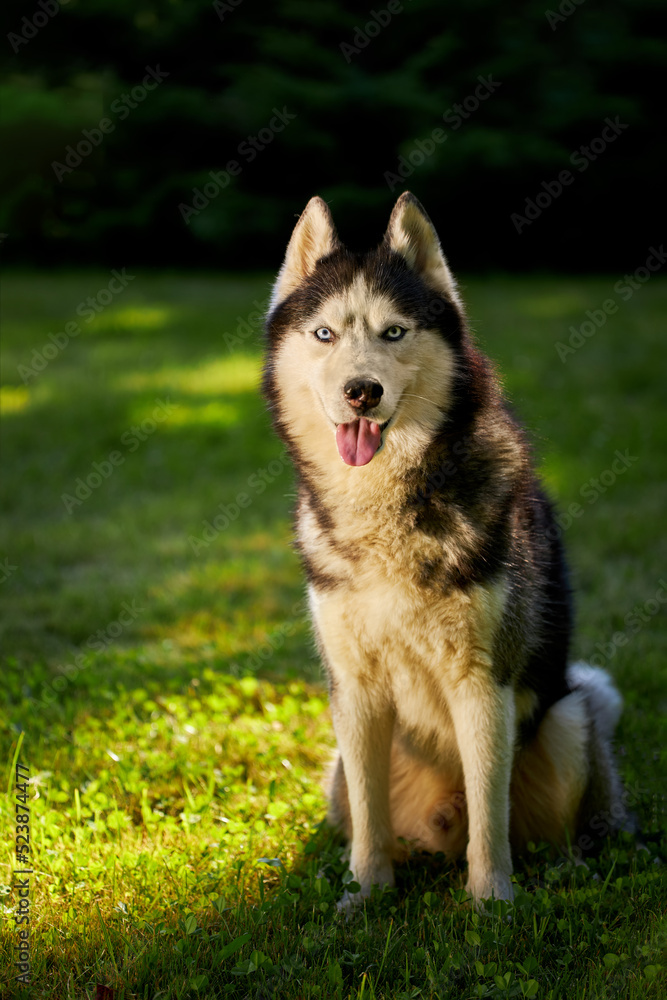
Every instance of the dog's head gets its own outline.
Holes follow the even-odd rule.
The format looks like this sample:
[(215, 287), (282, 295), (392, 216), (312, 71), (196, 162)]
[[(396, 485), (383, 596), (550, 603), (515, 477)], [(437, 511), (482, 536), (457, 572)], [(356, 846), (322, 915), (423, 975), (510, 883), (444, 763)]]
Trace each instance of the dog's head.
[(312, 197), (295, 228), (273, 291), (267, 326), (269, 349), (263, 387), (274, 407), (279, 428), (302, 453), (329, 461), (335, 448), (347, 466), (366, 466), (385, 448), (390, 453), (393, 446), (409, 451), (427, 444), (450, 410), (464, 328), (462, 305), (433, 226), (417, 199), (407, 191), (397, 200), (383, 242), (376, 250), (360, 255), (350, 253), (339, 242), (327, 204), (319, 197)]

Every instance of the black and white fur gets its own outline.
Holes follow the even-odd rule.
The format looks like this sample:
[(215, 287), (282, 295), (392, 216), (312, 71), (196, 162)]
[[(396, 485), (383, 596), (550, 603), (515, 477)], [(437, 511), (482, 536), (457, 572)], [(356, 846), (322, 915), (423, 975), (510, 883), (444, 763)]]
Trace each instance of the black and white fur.
[[(610, 743), (621, 701), (606, 672), (582, 665), (567, 666), (572, 614), (566, 567), (551, 507), (536, 480), (524, 432), (507, 408), (491, 365), (473, 344), (458, 291), (430, 220), (417, 200), (407, 191), (397, 200), (382, 245), (367, 254), (352, 254), (339, 243), (327, 204), (313, 197), (298, 221), (274, 289), (268, 320), (264, 388), (278, 432), (289, 447), (298, 474), (297, 538), (308, 579), (313, 622), (329, 678), (334, 725), (339, 751), (330, 782), (330, 819), (351, 841), (350, 865), (362, 893), (342, 900), (344, 906), (393, 881), (392, 861), (401, 855), (399, 840), (453, 857), (468, 855), (468, 888), (475, 900), (512, 897), (512, 848), (544, 839), (560, 843), (621, 799)], [(362, 418), (381, 442), (371, 460), (358, 467), (343, 463), (336, 444), (340, 426)], [(347, 386), (360, 380), (382, 389), (371, 405), (350, 398)]]

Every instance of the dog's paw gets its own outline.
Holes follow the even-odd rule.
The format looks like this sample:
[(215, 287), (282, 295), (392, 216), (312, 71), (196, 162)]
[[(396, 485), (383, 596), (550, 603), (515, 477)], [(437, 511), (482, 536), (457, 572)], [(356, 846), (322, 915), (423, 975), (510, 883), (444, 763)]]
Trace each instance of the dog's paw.
[(355, 884), (356, 892), (351, 892), (347, 887), (337, 905), (338, 912), (348, 917), (357, 909), (361, 907), (366, 899), (371, 896), (372, 887), (378, 887), (382, 889), (394, 887), (393, 865), (389, 862), (379, 867), (371, 873), (354, 875), (352, 880)]
[(477, 909), (486, 910), (485, 902), (491, 900), (502, 900), (510, 903), (514, 897), (514, 890), (509, 876), (502, 872), (492, 872), (470, 875), (466, 890), (472, 898)]
[(347, 920), (357, 911), (361, 908), (365, 898), (362, 896), (361, 892), (351, 893), (345, 890), (341, 898), (336, 905), (337, 912)]

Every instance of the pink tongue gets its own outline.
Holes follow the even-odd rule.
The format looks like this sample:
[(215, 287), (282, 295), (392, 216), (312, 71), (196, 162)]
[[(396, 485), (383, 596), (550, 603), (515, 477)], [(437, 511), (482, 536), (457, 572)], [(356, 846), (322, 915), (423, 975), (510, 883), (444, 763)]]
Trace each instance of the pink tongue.
[(358, 420), (338, 425), (336, 432), (336, 441), (339, 452), (345, 463), (351, 466), (362, 466), (368, 464), (375, 454), (381, 443), (381, 430), (378, 424), (362, 417)]

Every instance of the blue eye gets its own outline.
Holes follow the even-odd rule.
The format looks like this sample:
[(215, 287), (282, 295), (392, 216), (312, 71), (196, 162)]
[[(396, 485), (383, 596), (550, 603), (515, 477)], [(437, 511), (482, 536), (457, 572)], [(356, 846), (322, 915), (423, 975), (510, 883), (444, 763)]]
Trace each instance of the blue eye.
[(322, 342), (330, 342), (335, 338), (331, 330), (327, 328), (320, 328), (315, 331), (314, 335), (317, 339)]
[(391, 325), (382, 335), (383, 339), (391, 341), (397, 341), (403, 338), (407, 330), (399, 325)]

